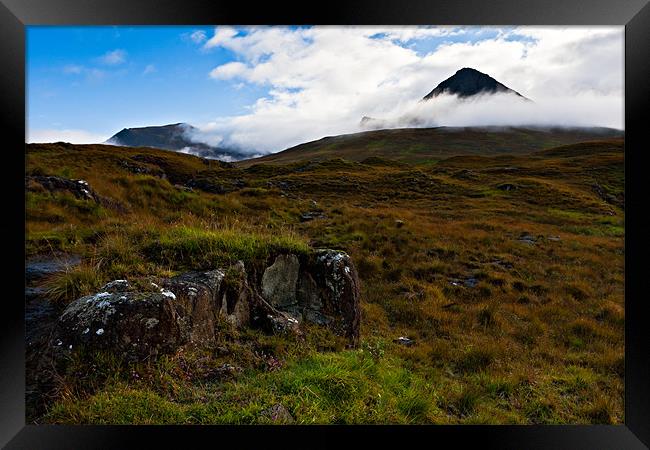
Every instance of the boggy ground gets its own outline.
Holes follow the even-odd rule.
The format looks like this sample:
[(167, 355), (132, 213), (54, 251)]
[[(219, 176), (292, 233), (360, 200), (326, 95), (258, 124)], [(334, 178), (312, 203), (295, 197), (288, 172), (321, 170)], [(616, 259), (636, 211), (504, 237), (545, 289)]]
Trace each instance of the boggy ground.
[[(82, 264), (48, 278), (44, 284), (49, 300), (60, 306), (116, 278), (143, 280), (189, 269), (212, 268), (238, 259), (257, 260), (278, 249), (300, 252), (314, 246), (347, 250), (356, 264), (362, 284), (361, 345), (356, 349), (345, 349), (342, 341), (316, 327), (303, 340), (262, 334), (254, 330), (233, 331), (224, 325), (223, 340), (216, 350), (189, 349), (152, 361), (125, 363), (118, 355), (77, 351), (54, 379), (40, 406), (28, 410), (28, 420), (40, 423), (262, 423), (272, 420), (271, 407), (280, 404), (299, 423), (623, 423), (624, 266), (623, 140), (608, 140), (567, 146), (523, 156), (455, 157), (422, 167), (373, 157), (356, 163), (341, 159), (276, 166), (257, 165), (245, 168), (160, 150), (62, 144), (27, 145), (27, 255), (62, 253), (82, 256)], [(78, 198), (66, 190), (48, 192), (35, 180), (46, 175), (86, 180), (100, 201)], [(393, 342), (401, 335), (414, 341), (411, 346)]]

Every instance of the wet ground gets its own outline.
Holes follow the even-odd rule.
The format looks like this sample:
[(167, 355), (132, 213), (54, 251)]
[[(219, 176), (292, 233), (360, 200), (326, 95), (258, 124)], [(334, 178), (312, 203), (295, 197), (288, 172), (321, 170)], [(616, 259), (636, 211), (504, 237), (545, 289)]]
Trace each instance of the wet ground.
[(26, 395), (27, 417), (28, 422), (34, 422), (44, 411), (46, 393), (54, 388), (53, 369), (51, 359), (48, 355), (48, 343), (55, 322), (60, 312), (55, 306), (44, 297), (44, 290), (42, 286), (47, 277), (79, 264), (81, 260), (78, 256), (58, 254), (59, 255), (41, 255), (29, 258), (26, 262), (25, 277), (25, 326), (26, 364)]

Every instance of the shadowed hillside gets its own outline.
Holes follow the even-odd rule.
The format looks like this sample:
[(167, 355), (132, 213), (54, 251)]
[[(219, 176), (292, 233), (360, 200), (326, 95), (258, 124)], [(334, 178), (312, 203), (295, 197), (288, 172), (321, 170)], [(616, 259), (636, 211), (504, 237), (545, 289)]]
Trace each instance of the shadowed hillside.
[(260, 163), (281, 164), (333, 158), (342, 158), (353, 161), (361, 161), (369, 157), (378, 157), (411, 163), (428, 164), (453, 156), (462, 155), (525, 154), (556, 146), (612, 137), (622, 137), (623, 133), (617, 130), (605, 128), (560, 128), (542, 129), (515, 127), (510, 128), (498, 127), (477, 127), (469, 128), (449, 127), (427, 128), (388, 129), (325, 138), (299, 145), (277, 153), (258, 158), (238, 162), (238, 166), (245, 167)]

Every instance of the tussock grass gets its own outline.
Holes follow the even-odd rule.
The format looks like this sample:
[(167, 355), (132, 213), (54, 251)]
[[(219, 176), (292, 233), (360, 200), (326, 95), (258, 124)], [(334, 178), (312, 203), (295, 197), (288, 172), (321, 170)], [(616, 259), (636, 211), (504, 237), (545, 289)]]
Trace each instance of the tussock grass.
[(99, 270), (97, 265), (87, 264), (68, 268), (61, 272), (55, 273), (43, 282), (46, 297), (53, 302), (58, 303), (68, 303), (83, 296), (93, 293), (102, 286), (104, 279), (103, 275)]

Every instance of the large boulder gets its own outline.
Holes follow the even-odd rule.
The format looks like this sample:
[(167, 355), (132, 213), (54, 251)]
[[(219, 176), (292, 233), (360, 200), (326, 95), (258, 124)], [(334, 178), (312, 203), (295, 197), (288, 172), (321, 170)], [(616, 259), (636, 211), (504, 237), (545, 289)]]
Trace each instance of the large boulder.
[(346, 253), (332, 250), (320, 250), (309, 256), (279, 255), (264, 272), (259, 283), (247, 272), (242, 261), (224, 270), (220, 269), (201, 272), (189, 272), (151, 284), (146, 289), (133, 287), (125, 280), (116, 280), (104, 286), (98, 293), (80, 298), (67, 306), (59, 319), (54, 346), (64, 350), (70, 350), (80, 345), (116, 351), (131, 359), (142, 359), (164, 353), (172, 353), (183, 345), (212, 346), (218, 341), (221, 320), (235, 327), (255, 327), (274, 334), (290, 333), (301, 334), (299, 323), (304, 321), (328, 327), (338, 334), (347, 338), (352, 347), (359, 342), (359, 280), (352, 261)]
[(151, 290), (134, 289), (126, 280), (116, 280), (106, 285), (96, 294), (80, 298), (67, 306), (59, 319), (59, 335), (55, 344), (70, 349), (78, 344), (95, 348), (116, 350), (134, 359), (139, 359), (152, 355), (172, 352), (182, 345), (191, 342), (201, 345), (211, 345), (215, 340), (214, 332), (218, 309), (214, 306), (224, 278), (222, 271), (188, 273), (165, 281), (161, 286), (151, 283)]
[(301, 275), (301, 281), (298, 291), (298, 298), (305, 320), (316, 323), (327, 325), (336, 333), (346, 337), (352, 345), (357, 345), (359, 337), (360, 313), (359, 299), (360, 295), (360, 284), (356, 269), (351, 259), (347, 253), (340, 251), (325, 249), (317, 251), (313, 261), (305, 267)]
[(266, 269), (262, 278), (262, 296), (280, 311), (286, 313), (298, 321), (304, 321), (328, 327), (338, 334), (347, 338), (352, 346), (358, 344), (360, 315), (359, 298), (359, 279), (352, 260), (345, 252), (327, 249), (321, 249), (300, 261), (295, 255), (279, 255), (271, 266)]

